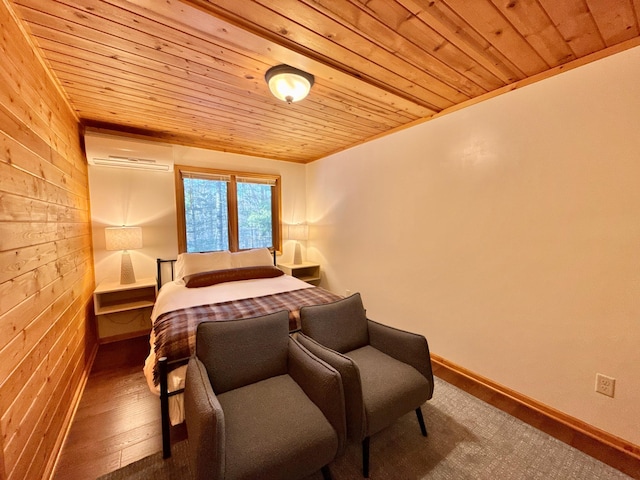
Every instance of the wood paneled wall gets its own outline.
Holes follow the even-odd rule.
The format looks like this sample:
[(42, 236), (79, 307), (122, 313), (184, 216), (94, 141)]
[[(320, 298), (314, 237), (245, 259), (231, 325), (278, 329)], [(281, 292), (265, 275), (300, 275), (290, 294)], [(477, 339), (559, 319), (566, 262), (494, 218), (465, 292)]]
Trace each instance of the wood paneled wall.
[(90, 300), (94, 284), (87, 172), (86, 162), (81, 149), (78, 122), (32, 47), (8, 0), (0, 0), (0, 141), (0, 472), (0, 480), (36, 479), (49, 476), (96, 347)]

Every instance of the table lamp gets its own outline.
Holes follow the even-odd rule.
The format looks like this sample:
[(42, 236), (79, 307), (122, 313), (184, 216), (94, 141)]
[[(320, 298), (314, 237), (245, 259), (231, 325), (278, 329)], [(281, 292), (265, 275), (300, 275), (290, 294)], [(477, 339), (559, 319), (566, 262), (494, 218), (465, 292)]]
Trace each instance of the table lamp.
[(299, 241), (306, 241), (308, 238), (308, 234), (309, 232), (307, 224), (298, 224), (294, 225), (288, 225), (288, 239), (295, 240), (296, 242), (294, 253), (294, 257), (293, 264), (298, 265), (302, 264), (302, 260), (301, 249)]
[(120, 284), (130, 284), (136, 282), (134, 271), (130, 256), (128, 250), (142, 248), (142, 233), (140, 227), (109, 227), (105, 228), (105, 232), (106, 250), (122, 250)]

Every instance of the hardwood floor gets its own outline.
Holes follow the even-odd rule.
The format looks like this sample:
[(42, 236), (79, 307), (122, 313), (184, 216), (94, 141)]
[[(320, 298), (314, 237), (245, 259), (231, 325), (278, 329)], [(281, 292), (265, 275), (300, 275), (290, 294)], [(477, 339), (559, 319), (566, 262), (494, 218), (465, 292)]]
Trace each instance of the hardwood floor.
[[(144, 360), (149, 351), (148, 336), (107, 344), (100, 346), (86, 386), (53, 476), (53, 480), (83, 480), (92, 479), (162, 450), (162, 440), (159, 407), (159, 398), (150, 392), (142, 371)], [(185, 438), (184, 428), (174, 428), (172, 438), (176, 441)]]

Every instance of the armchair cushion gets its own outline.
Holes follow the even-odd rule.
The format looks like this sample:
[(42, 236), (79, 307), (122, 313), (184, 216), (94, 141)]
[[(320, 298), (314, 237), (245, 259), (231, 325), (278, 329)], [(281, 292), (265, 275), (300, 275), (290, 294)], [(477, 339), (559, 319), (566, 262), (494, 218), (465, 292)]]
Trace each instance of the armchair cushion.
[(213, 390), (218, 395), (231, 390), (275, 376), (285, 374), (287, 370), (289, 333), (288, 313), (284, 311), (260, 317), (226, 321), (204, 322), (198, 325), (196, 333), (196, 355), (203, 363), (208, 373)]
[(362, 387), (362, 395), (366, 400), (364, 407), (367, 421), (365, 436), (371, 436), (392, 423), (404, 414), (417, 408), (431, 397), (431, 385), (423, 375), (410, 365), (395, 359), (371, 346), (366, 346), (346, 353), (359, 368)]
[(300, 309), (301, 326), (302, 332), (331, 349), (342, 353), (362, 347), (369, 343), (368, 328), (366, 314), (359, 292), (348, 297), (332, 303), (304, 307)]
[(301, 388), (289, 375), (285, 374), (226, 392), (218, 397), (225, 415), (226, 435), (226, 467), (225, 478), (242, 479), (256, 478), (258, 471), (260, 478), (302, 478), (311, 474), (321, 465), (328, 463), (335, 455), (338, 448), (338, 440), (335, 432), (318, 407), (310, 401)]

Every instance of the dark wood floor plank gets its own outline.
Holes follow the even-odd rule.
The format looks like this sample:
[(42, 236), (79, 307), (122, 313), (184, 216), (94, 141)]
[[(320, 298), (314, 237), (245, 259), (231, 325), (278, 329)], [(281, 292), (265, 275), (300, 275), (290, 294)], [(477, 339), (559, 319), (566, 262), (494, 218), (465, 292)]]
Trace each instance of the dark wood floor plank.
[(94, 479), (100, 476), (118, 469), (121, 465), (121, 452), (117, 452), (105, 457), (91, 458), (80, 455), (63, 455), (59, 461), (53, 478), (56, 480), (83, 480)]
[[(142, 371), (144, 360), (149, 350), (148, 338), (143, 337), (100, 346), (91, 373), (55, 470), (53, 480), (84, 480), (105, 474), (161, 450), (162, 442), (158, 397), (149, 390)], [(176, 441), (186, 436), (177, 434)]]

